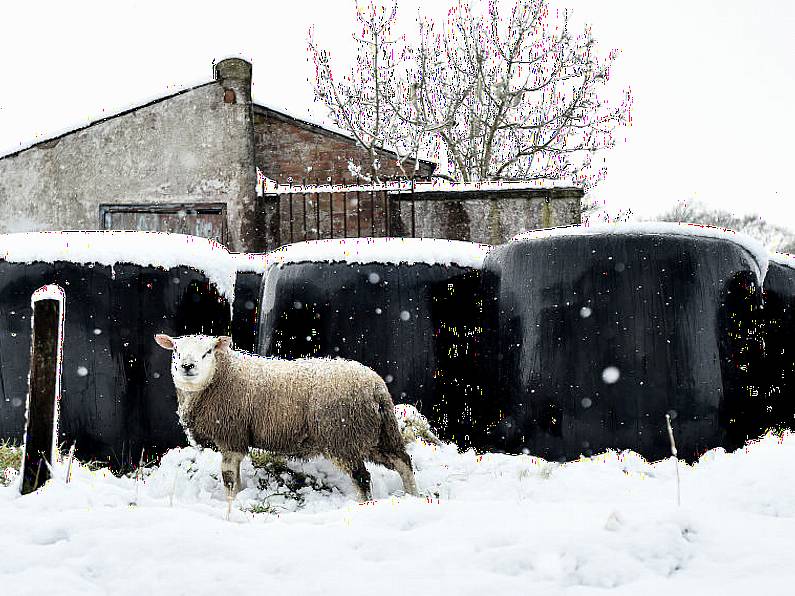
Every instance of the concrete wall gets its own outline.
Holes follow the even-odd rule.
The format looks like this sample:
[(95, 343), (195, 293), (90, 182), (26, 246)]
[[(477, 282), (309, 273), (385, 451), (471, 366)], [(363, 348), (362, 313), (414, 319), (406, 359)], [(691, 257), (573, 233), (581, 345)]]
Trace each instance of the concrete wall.
[(104, 203), (145, 203), (222, 202), (227, 204), (229, 244), (233, 250), (258, 250), (261, 243), (256, 214), (254, 140), (250, 92), (251, 66), (243, 60), (221, 61), (216, 68), (216, 80), (94, 124), (0, 159), (0, 232), (77, 229), (84, 230), (100, 229), (99, 204)]
[[(415, 236), (463, 240), (492, 244), (498, 244), (506, 241), (515, 235), (529, 230), (581, 223), (581, 202), (583, 190), (575, 188), (549, 189), (416, 193), (414, 203), (414, 216)], [(399, 221), (404, 235), (411, 235), (412, 216), (410, 194), (400, 195), (399, 208)]]

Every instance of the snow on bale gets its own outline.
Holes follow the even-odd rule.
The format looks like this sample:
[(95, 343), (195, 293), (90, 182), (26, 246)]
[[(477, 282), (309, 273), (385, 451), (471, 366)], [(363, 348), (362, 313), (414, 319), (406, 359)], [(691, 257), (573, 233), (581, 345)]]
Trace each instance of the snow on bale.
[(747, 436), (758, 437), (761, 407), (759, 389), (763, 343), (760, 331), (761, 283), (768, 265), (765, 251), (753, 241), (732, 232), (683, 224), (645, 224), (561, 228), (525, 234), (495, 249), (487, 256), (483, 273), (487, 394), (493, 405), (484, 423), (490, 431), (481, 439), (486, 447), (517, 453), (523, 451), (552, 460), (568, 460), (609, 449), (631, 449), (652, 460), (671, 455), (664, 414), (671, 413), (680, 456), (691, 461), (710, 447), (739, 448)]
[(321, 356), (351, 358), (373, 368), (385, 379), (395, 402), (415, 405), (444, 439), (454, 440), (464, 447), (470, 444), (471, 402), (482, 399), (475, 365), (480, 325), (480, 268), (488, 247), (472, 243), (431, 239), (367, 238), (312, 241), (290, 245), (269, 253), (269, 265), (264, 279), (259, 353), (287, 358)]
[(763, 311), (765, 324), (765, 345), (764, 388), (766, 415), (764, 423), (766, 427), (778, 427), (795, 428), (795, 347), (795, 270), (795, 256), (776, 254), (771, 257), (767, 274), (764, 281), (764, 292), (765, 302)]
[(153, 334), (229, 333), (230, 303), (234, 289), (235, 267), (226, 249), (209, 240), (189, 236), (139, 232), (44, 232), (0, 235), (0, 439), (22, 440), (31, 340), (31, 294), (39, 287), (53, 282), (65, 289), (66, 310), (59, 442), (69, 445), (76, 441), (80, 458), (102, 460), (117, 468), (138, 463), (143, 447), (149, 455), (185, 443), (184, 434), (177, 422), (175, 389), (171, 380), (169, 355), (155, 344)]
[(235, 348), (255, 353), (258, 343), (258, 338), (261, 285), (267, 261), (267, 254), (235, 254), (236, 274), (232, 321), (232, 333), (233, 343)]

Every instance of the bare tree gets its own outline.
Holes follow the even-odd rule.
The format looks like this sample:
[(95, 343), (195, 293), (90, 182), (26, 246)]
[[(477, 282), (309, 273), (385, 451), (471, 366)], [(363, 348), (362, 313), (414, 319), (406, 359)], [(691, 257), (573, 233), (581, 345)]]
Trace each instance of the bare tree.
[(570, 34), (567, 13), (551, 18), (546, 0), (517, 0), (507, 18), (501, 17), (496, 1), (489, 2), (486, 16), (474, 13), (469, 3), (461, 0), (450, 12), (444, 31), (436, 33), (427, 25), (421, 29), (416, 85), (421, 107), (429, 109), (430, 119), (421, 112), (421, 121), (440, 124), (437, 135), (443, 144), (452, 169), (461, 180), (512, 178), (527, 179), (570, 179), (587, 187), (596, 183), (604, 174), (602, 167), (593, 172), (593, 155), (597, 150), (613, 147), (615, 127), (628, 122), (632, 96), (627, 91), (623, 102), (613, 108), (597, 95), (609, 78), (610, 67), (618, 52), (612, 50), (605, 59), (598, 57), (590, 29), (578, 36)]
[(325, 103), (335, 124), (352, 135), (359, 145), (366, 149), (369, 155), (369, 164), (348, 164), (352, 172), (367, 181), (379, 181), (381, 166), (378, 156), (388, 149), (396, 153), (398, 167), (405, 172), (406, 161), (412, 158), (416, 168), (418, 164), (417, 156), (422, 140), (419, 129), (402, 126), (390, 105), (405, 97), (405, 85), (400, 79), (399, 69), (405, 62), (405, 40), (391, 37), (398, 6), (393, 5), (390, 9), (371, 1), (366, 7), (357, 6), (357, 21), (361, 31), (353, 36), (356, 46), (356, 60), (348, 75), (340, 79), (334, 76), (329, 52), (319, 47), (315, 41), (314, 30), (310, 29), (308, 46), (315, 65), (314, 88), (316, 99)]
[[(350, 79), (351, 90), (344, 94), (323, 92), (332, 71), (312, 42), (310, 46), (324, 65), (316, 79), (316, 96), (327, 104), (334, 120), (349, 131), (361, 126), (342, 113), (378, 104), (385, 121), (378, 134), (416, 155), (420, 150), (445, 162), (453, 178), (464, 181), (495, 179), (565, 179), (589, 189), (604, 176), (605, 170), (595, 164), (595, 153), (614, 146), (616, 129), (630, 122), (631, 94), (627, 89), (615, 106), (600, 95), (607, 83), (617, 50), (600, 57), (589, 27), (576, 37), (569, 30), (567, 13), (551, 16), (546, 0), (516, 0), (507, 18), (501, 16), (496, 1), (489, 1), (485, 14), (475, 13), (468, 0), (459, 0), (442, 26), (420, 16), (417, 42), (408, 45), (404, 38), (388, 41), (396, 45), (384, 53), (390, 57), (381, 61), (356, 59), (358, 69), (370, 69), (366, 79)], [(365, 15), (389, 14), (389, 28), (394, 24), (395, 12), (380, 11), (371, 0)], [(368, 24), (360, 18), (366, 32), (376, 31), (379, 23)], [(373, 36), (368, 34), (368, 47), (376, 48)]]
[(793, 253), (795, 249), (795, 233), (788, 229), (768, 222), (758, 215), (743, 215), (739, 216), (727, 211), (710, 208), (698, 201), (680, 201), (673, 207), (656, 218), (660, 221), (681, 222), (701, 224), (730, 229), (747, 234), (761, 243), (770, 250)]

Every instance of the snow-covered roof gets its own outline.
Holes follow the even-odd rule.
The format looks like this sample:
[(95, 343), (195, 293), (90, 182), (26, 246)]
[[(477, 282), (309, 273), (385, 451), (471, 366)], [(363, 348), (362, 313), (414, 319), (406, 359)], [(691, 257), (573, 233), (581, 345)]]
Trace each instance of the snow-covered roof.
[[(299, 123), (344, 137), (355, 142), (358, 142), (355, 136), (349, 131), (336, 125), (330, 121), (319, 116), (310, 114), (308, 110), (306, 114), (300, 115), (284, 105), (277, 105), (273, 103), (263, 102), (258, 99), (253, 104), (254, 110), (260, 109), (286, 117)], [(437, 165), (428, 155), (419, 155), (418, 160), (430, 165)], [(388, 146), (375, 150), (380, 152), (397, 155), (397, 152)]]
[(410, 264), (420, 263), (480, 268), (490, 247), (488, 245), (459, 241), (424, 238), (351, 238), (345, 239), (314, 240), (287, 245), (268, 253), (268, 263), (282, 265), (287, 263), (308, 262), (339, 262), (365, 264), (373, 263)]
[(298, 114), (290, 108), (284, 105), (280, 105), (270, 102), (263, 102), (258, 98), (253, 104), (254, 109), (261, 108), (270, 112), (274, 112), (305, 124), (318, 128), (355, 140), (355, 137), (348, 131), (330, 122), (325, 121), (322, 117), (312, 114), (307, 109), (306, 114)]
[(725, 240), (733, 242), (748, 252), (757, 266), (757, 278), (760, 285), (764, 280), (768, 266), (769, 253), (760, 243), (748, 236), (729, 229), (721, 228), (699, 224), (662, 222), (644, 222), (640, 223), (627, 223), (601, 224), (586, 226), (569, 226), (530, 231), (516, 236), (510, 241), (523, 241), (536, 240), (564, 236), (613, 235), (617, 234), (634, 235), (690, 236)]
[(42, 140), (37, 140), (2, 155), (2, 151), (0, 148), (0, 159), (10, 158), (18, 155), (30, 149), (48, 144), (52, 142), (85, 130), (98, 125), (148, 107), (171, 99), (197, 89), (214, 84), (215, 80), (209, 82), (197, 83), (191, 87), (185, 88), (165, 96), (153, 97), (133, 105), (128, 105), (115, 113), (72, 128), (60, 128), (60, 130)]
[(212, 240), (188, 235), (153, 232), (123, 231), (74, 231), (70, 232), (41, 232), (17, 233), (0, 235), (0, 259), (10, 262), (26, 263), (63, 261), (82, 264), (93, 263), (112, 266), (119, 263), (125, 263), (169, 269), (173, 267), (186, 266), (204, 273), (207, 277), (230, 302), (234, 298), (235, 262), (225, 247)]

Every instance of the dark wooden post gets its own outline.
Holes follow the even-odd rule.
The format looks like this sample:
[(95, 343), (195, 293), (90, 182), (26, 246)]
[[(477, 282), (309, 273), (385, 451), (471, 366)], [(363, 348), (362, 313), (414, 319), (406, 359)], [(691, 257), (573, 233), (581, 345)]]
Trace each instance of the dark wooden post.
[(59, 365), (62, 306), (62, 301), (50, 291), (37, 298), (35, 293), (33, 300), (33, 330), (31, 342), (31, 355), (23, 467), (20, 493), (25, 494), (35, 491), (49, 479), (57, 429), (57, 408), (56, 403), (60, 382), (60, 369)]
[(255, 244), (249, 248), (248, 252), (264, 252), (278, 248), (282, 244), (281, 221), (281, 202), (283, 195), (264, 192), (262, 196), (257, 198), (257, 240)]
[(348, 223), (347, 225), (348, 214), (347, 210), (348, 194), (347, 192), (343, 192), (343, 220), (344, 224), (343, 231), (343, 238), (348, 238), (347, 231)]
[(301, 192), (303, 207), (303, 241), (307, 241), (309, 239), (308, 234), (307, 203), (306, 186), (305, 180), (302, 180), (302, 192)]
[(410, 195), (411, 199), (411, 237), (414, 238), (416, 237), (416, 227), (415, 204), (415, 182), (412, 178), (411, 187), (411, 191)]

